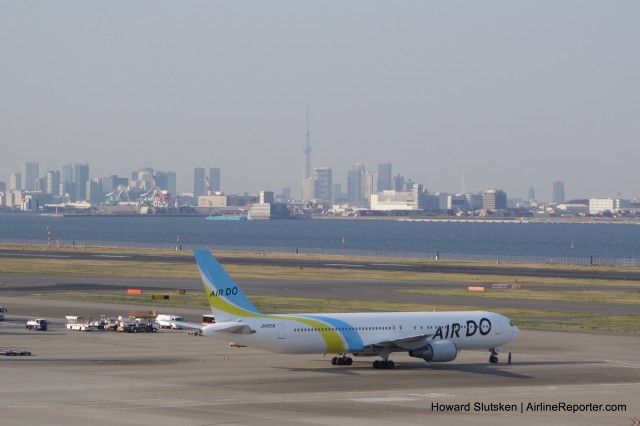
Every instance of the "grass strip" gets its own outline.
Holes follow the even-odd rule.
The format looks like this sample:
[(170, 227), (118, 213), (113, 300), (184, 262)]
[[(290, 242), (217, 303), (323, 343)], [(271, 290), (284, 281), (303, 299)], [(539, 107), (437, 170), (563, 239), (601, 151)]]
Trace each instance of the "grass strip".
[(446, 296), (458, 296), (484, 298), (499, 299), (512, 299), (546, 301), (569, 301), (587, 303), (602, 303), (621, 304), (640, 305), (640, 292), (626, 291), (588, 290), (583, 291), (565, 290), (560, 291), (556, 290), (528, 290), (524, 289), (516, 290), (501, 290), (469, 291), (465, 289), (399, 289), (395, 292), (412, 294)]
[[(343, 261), (366, 264), (386, 263), (415, 265), (434, 264), (446, 266), (458, 265), (497, 268), (508, 270), (514, 268), (518, 268), (551, 271), (565, 271), (589, 269), (595, 271), (640, 272), (640, 267), (634, 266), (567, 265), (561, 264), (529, 264), (502, 262), (498, 263), (485, 261), (461, 261), (408, 258), (377, 258), (365, 256), (326, 255), (320, 254), (267, 253), (257, 252), (223, 252), (213, 251), (216, 256), (243, 258), (267, 258), (293, 260), (298, 259), (309, 259), (331, 261)], [(81, 249), (82, 253), (113, 255), (149, 255), (173, 257), (193, 257), (193, 252), (189, 250), (134, 248), (96, 247), (86, 246)], [(79, 249), (65, 246), (59, 249), (54, 247), (42, 246), (0, 245), (0, 250), (21, 250), (28, 252), (48, 253), (52, 256), (75, 252)]]
[[(372, 269), (342, 269), (338, 267), (302, 268), (279, 266), (235, 265), (223, 265), (228, 273), (235, 279), (256, 279), (290, 281), (300, 281), (317, 280), (349, 282), (355, 281), (414, 282), (445, 283), (466, 283), (470, 285), (483, 285), (488, 286), (492, 283), (513, 283), (546, 285), (574, 285), (600, 287), (613, 286), (636, 287), (640, 288), (640, 281), (620, 281), (508, 276), (436, 273), (423, 273), (411, 271), (383, 271)], [(98, 261), (90, 259), (46, 258), (31, 259), (13, 258), (0, 258), (0, 272), (8, 274), (50, 275), (58, 276), (129, 277), (152, 278), (160, 276), (167, 278), (199, 278), (198, 270), (195, 264), (171, 262), (115, 260), (102, 259)]]

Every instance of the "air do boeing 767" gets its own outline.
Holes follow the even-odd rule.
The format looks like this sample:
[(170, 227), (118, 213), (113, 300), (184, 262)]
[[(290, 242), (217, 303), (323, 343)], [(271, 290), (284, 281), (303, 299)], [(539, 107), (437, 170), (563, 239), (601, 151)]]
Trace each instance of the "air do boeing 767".
[(518, 336), (520, 331), (508, 318), (496, 313), (480, 311), (367, 313), (299, 314), (265, 314), (259, 311), (244, 294), (208, 250), (194, 250), (195, 258), (201, 274), (206, 295), (217, 323), (199, 328), (201, 334), (277, 353), (296, 354), (306, 353), (337, 354), (332, 360), (332, 365), (352, 365), (352, 359), (348, 354), (355, 356), (378, 356), (382, 359), (373, 362), (373, 368), (394, 368), (394, 362), (388, 358), (392, 352), (407, 352), (412, 357), (423, 359), (428, 362), (441, 362), (454, 361), (459, 350), (474, 349), (485, 349), (490, 351), (489, 363), (498, 363), (498, 349)]

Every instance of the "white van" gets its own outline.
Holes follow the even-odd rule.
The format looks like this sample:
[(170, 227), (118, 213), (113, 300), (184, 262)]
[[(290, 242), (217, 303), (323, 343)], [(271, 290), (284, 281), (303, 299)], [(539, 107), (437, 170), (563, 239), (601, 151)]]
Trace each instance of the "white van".
[(156, 320), (158, 324), (159, 324), (161, 328), (180, 329), (182, 328), (180, 323), (186, 322), (183, 317), (177, 315), (161, 314), (162, 315), (157, 315)]

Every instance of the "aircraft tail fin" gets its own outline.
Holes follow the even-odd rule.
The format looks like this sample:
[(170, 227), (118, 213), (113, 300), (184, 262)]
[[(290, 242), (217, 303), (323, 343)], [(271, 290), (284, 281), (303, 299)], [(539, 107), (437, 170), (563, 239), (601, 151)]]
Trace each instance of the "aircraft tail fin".
[(217, 322), (236, 320), (243, 317), (251, 317), (260, 315), (260, 312), (245, 295), (213, 256), (209, 250), (206, 249), (194, 250), (195, 258), (203, 281), (204, 289), (214, 316)]

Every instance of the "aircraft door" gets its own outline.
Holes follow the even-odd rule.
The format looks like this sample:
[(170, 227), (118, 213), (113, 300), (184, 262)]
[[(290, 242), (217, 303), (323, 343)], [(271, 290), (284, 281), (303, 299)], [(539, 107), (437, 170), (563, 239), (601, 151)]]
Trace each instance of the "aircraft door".
[(502, 322), (500, 319), (496, 319), (494, 320), (495, 328), (495, 334), (497, 335), (501, 335), (503, 326)]
[(277, 325), (278, 329), (278, 339), (285, 339), (286, 337), (286, 329), (284, 324), (279, 324)]

